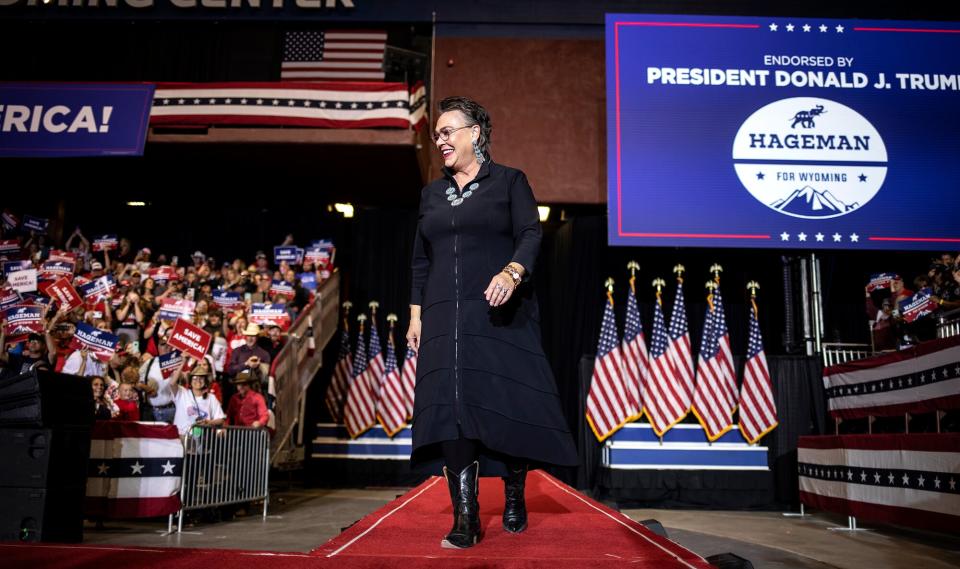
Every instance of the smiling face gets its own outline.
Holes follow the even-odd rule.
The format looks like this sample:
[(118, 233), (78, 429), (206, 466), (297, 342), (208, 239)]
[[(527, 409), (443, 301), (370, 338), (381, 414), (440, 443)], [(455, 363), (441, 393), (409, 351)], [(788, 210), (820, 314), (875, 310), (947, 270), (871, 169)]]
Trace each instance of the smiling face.
[[(479, 136), (480, 130), (479, 125), (466, 126), (470, 123), (466, 116), (459, 111), (448, 111), (439, 116), (433, 135), (438, 137), (435, 142), (436, 148), (440, 151), (444, 166), (456, 172), (462, 172), (476, 163), (476, 157), (474, 153), (472, 143), (473, 139)], [(449, 138), (445, 140), (437, 134), (445, 134), (449, 132)]]

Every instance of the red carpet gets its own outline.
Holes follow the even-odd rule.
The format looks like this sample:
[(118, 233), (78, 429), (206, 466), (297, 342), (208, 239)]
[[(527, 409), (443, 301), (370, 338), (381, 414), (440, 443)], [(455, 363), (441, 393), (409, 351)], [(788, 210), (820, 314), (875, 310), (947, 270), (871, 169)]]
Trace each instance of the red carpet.
[(451, 525), (451, 506), (445, 481), (434, 477), (356, 523), (348, 530), (308, 554), (220, 550), (53, 545), (0, 544), (0, 556), (5, 567), (118, 569), (126, 567), (175, 567), (179, 569), (207, 569), (218, 566), (297, 569), (303, 567), (327, 567), (346, 568), (367, 567), (409, 569), (422, 567), (491, 568), (549, 567), (554, 568), (609, 567), (629, 566), (640, 568), (711, 568), (701, 557), (655, 534), (623, 515), (588, 498), (539, 470), (528, 476), (527, 500), (530, 527), (521, 535), (507, 534), (499, 524), (503, 501), (502, 482), (494, 477), (481, 480), (480, 499), (484, 538), (477, 546), (466, 550), (441, 549), (440, 541)]

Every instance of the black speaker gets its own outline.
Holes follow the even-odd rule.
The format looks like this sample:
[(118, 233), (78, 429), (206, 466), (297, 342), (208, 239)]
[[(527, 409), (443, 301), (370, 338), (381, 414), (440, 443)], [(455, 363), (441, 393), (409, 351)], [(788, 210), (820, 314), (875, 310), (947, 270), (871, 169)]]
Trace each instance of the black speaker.
[(732, 553), (724, 553), (715, 555), (706, 558), (706, 561), (719, 569), (752, 569), (754, 567), (750, 561)]
[(80, 426), (91, 427), (94, 421), (94, 408), (90, 378), (35, 370), (0, 380), (0, 426)]
[[(6, 428), (0, 430), (0, 452), (4, 465), (0, 470), (0, 487), (43, 488), (85, 486), (89, 460), (91, 440), (90, 430), (81, 428), (73, 429)], [(0, 518), (4, 515), (0, 509)]]
[(0, 541), (36, 541), (81, 542), (83, 535), (83, 509), (85, 486), (54, 488), (0, 488), (0, 503), (2, 507), (0, 514)]
[(665, 529), (659, 521), (655, 519), (649, 519), (638, 522), (654, 533), (659, 536), (669, 539), (667, 533)]

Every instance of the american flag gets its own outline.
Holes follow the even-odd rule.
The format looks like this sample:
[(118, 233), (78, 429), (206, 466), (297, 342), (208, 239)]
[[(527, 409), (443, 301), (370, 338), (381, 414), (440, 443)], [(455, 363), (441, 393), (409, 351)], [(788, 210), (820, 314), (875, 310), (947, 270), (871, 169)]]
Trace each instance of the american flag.
[(412, 348), (408, 346), (402, 370), (402, 379), (406, 414), (407, 418), (412, 418), (415, 391), (416, 375), (416, 371), (418, 360), (417, 354)]
[(677, 291), (672, 310), (668, 332), (670, 337), (668, 349), (668, 355), (674, 371), (675, 382), (674, 386), (679, 405), (682, 409), (681, 419), (688, 412), (692, 403), (694, 388), (694, 370), (690, 338), (688, 328), (682, 279), (678, 278)]
[(644, 409), (653, 430), (660, 437), (687, 414), (690, 402), (684, 398), (682, 388), (670, 356), (669, 338), (665, 325), (665, 320), (658, 292), (657, 300), (655, 304), (649, 356), (650, 360), (650, 371), (647, 383), (644, 387)]
[(635, 293), (635, 277), (631, 277), (626, 309), (624, 333), (622, 341), (622, 347), (624, 379), (632, 408), (631, 415), (640, 416), (643, 406), (643, 393), (640, 387), (646, 383), (646, 378), (649, 373), (649, 364), (646, 344)]
[(376, 323), (376, 312), (373, 311), (370, 318), (370, 333), (367, 353), (369, 360), (365, 376), (375, 400), (375, 410), (379, 410), (381, 404), (379, 399), (384, 376), (384, 357), (382, 351), (382, 345), (380, 340)]
[(756, 314), (756, 307), (754, 303), (750, 311), (748, 348), (739, 403), (739, 423), (741, 434), (748, 443), (754, 444), (763, 436), (778, 425), (777, 414), (768, 367), (763, 347), (761, 333)]
[(330, 383), (327, 390), (325, 401), (333, 421), (338, 423), (342, 421), (342, 411), (344, 399), (346, 395), (352, 373), (352, 355), (349, 343), (349, 332), (347, 322), (345, 318), (341, 335), (341, 345)]
[(290, 31), (285, 33), (281, 72), (281, 81), (339, 80), (356, 81), (360, 80), (383, 81), (385, 76), (383, 67), (387, 36), (386, 31), (348, 31), (328, 30), (324, 31)]
[(371, 391), (366, 377), (368, 364), (367, 352), (363, 338), (363, 325), (361, 321), (358, 335), (355, 356), (353, 360), (352, 375), (348, 389), (344, 411), (344, 422), (350, 436), (356, 438), (375, 424), (375, 393)]
[(636, 418), (635, 411), (632, 407), (624, 384), (622, 356), (615, 326), (612, 296), (608, 294), (608, 300), (605, 305), (593, 374), (587, 398), (586, 417), (599, 442), (605, 440), (626, 423)]
[(694, 395), (693, 410), (703, 427), (709, 441), (714, 441), (732, 428), (732, 417), (736, 404), (736, 381), (732, 364), (732, 360), (729, 356), (729, 336), (726, 328), (719, 286), (716, 287), (711, 300), (708, 296), (708, 304), (700, 350), (698, 356), (696, 389)]
[(378, 410), (378, 418), (388, 436), (392, 437), (405, 427), (407, 417), (401, 375), (397, 363), (393, 338), (393, 330), (391, 326), (388, 336), (383, 380), (379, 396)]

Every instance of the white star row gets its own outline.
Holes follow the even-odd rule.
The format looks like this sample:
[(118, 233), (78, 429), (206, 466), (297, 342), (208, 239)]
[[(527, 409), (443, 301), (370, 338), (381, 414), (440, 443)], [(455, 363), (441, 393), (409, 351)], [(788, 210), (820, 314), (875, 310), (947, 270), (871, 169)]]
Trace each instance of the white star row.
[[(897, 378), (896, 380), (892, 379), (871, 382), (869, 392), (876, 392), (878, 384), (882, 391), (884, 381), (887, 381), (887, 390), (893, 390), (895, 387), (899, 389), (904, 387), (904, 378)], [(868, 393), (867, 385), (858, 385), (848, 387), (840, 386), (832, 389), (836, 396), (853, 395), (859, 394), (862, 386), (864, 394)], [(926, 384), (929, 378), (929, 382), (937, 382), (937, 369), (931, 369), (929, 377), (925, 371), (919, 375), (918, 384)], [(948, 367), (945, 367), (940, 370), (942, 380), (947, 380), (950, 376)], [(914, 380), (912, 376), (906, 376), (906, 383), (907, 387), (913, 387)], [(954, 368), (955, 377), (960, 378), (960, 364)]]
[[(788, 32), (794, 32), (797, 27), (793, 23), (789, 23), (782, 27)], [(827, 33), (831, 28), (824, 24), (822, 24), (817, 28), (820, 33)], [(813, 31), (813, 27), (808, 24), (804, 24), (799, 28), (806, 33)], [(770, 31), (775, 32), (779, 30), (780, 26), (774, 22), (768, 25)], [(832, 28), (837, 33), (844, 33), (845, 27), (839, 24)]]
[[(132, 471), (130, 475), (143, 474), (142, 470), (146, 465), (136, 461), (133, 465), (129, 465)], [(163, 474), (173, 474), (176, 465), (172, 463), (168, 460), (165, 464), (161, 465), (163, 469)], [(109, 473), (110, 466), (105, 463), (100, 463), (98, 466), (98, 475), (105, 475)]]
[[(834, 469), (827, 468), (825, 469), (801, 467), (801, 474), (808, 475), (813, 475), (819, 478), (824, 478), (843, 479), (845, 474), (847, 481), (853, 481), (854, 477), (854, 473), (852, 470)], [(919, 488), (926, 488), (927, 479), (921, 474), (916, 477), (916, 486)], [(912, 478), (905, 472), (900, 479), (903, 486), (910, 486)], [(874, 484), (880, 484), (883, 477), (878, 471), (874, 471), (872, 476)], [(886, 477), (888, 485), (893, 485), (898, 478), (890, 471)], [(942, 482), (938, 475), (934, 477), (933, 484), (933, 489), (942, 489)], [(948, 484), (951, 491), (956, 491), (957, 487), (957, 482), (955, 478), (951, 477)], [(869, 477), (866, 470), (860, 471), (860, 483), (866, 483)]]
[[(795, 235), (798, 242), (807, 242), (809, 235), (803, 232), (801, 232)], [(827, 236), (820, 232), (818, 232), (812, 236), (816, 242), (824, 242)], [(781, 242), (787, 242), (792, 238), (790, 233), (784, 231), (780, 234)], [(856, 233), (851, 233), (849, 236), (849, 241), (854, 243), (859, 242), (860, 236)], [(831, 236), (833, 241), (834, 242), (842, 242), (843, 236), (839, 233), (835, 233)]]
[[(188, 99), (181, 98), (175, 100), (175, 104), (180, 105), (188, 104)], [(224, 104), (229, 105), (234, 104), (233, 99), (229, 98), (219, 100)], [(368, 109), (372, 109), (377, 105), (372, 102), (368, 102), (362, 106)], [(337, 109), (343, 108), (346, 105), (340, 101), (331, 106)], [(318, 101), (317, 106), (325, 109), (328, 105), (327, 101)], [(282, 99), (273, 99), (269, 102), (274, 106), (279, 106)], [(164, 105), (169, 105), (173, 99), (165, 98), (159, 101)], [(313, 105), (314, 101), (308, 100), (304, 100), (302, 104), (306, 107)], [(354, 102), (348, 105), (352, 109), (361, 108), (359, 103)], [(197, 98), (193, 98), (191, 104), (198, 105), (204, 100)], [(384, 101), (378, 105), (382, 108), (386, 108), (390, 106), (390, 102)], [(217, 104), (218, 100), (213, 97), (206, 102), (211, 105)], [(264, 105), (264, 99), (260, 98), (255, 100), (255, 105)], [(297, 101), (290, 99), (286, 101), (288, 106), (295, 106)], [(244, 105), (248, 104), (249, 99), (243, 98), (239, 100), (239, 104)], [(405, 104), (403, 101), (396, 101), (396, 106), (401, 108)]]

